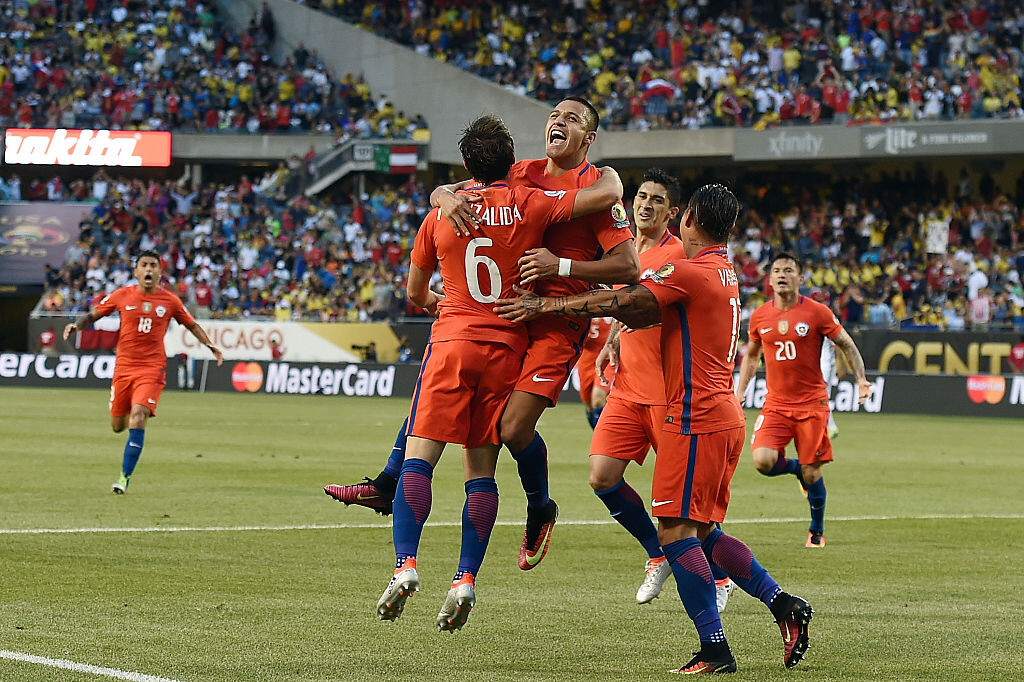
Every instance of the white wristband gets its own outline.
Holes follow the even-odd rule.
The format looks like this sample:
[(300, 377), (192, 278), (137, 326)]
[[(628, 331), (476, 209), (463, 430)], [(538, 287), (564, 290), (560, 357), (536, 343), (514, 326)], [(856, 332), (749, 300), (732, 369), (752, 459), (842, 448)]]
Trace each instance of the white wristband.
[(558, 275), (564, 277), (569, 277), (572, 263), (571, 259), (565, 258), (559, 258)]

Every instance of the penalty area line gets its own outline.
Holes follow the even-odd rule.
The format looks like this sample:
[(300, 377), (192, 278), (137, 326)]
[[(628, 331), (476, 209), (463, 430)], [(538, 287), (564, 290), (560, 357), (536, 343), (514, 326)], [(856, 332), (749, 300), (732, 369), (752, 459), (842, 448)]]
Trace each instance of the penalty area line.
[[(344, 523), (338, 524), (272, 525), (264, 526), (171, 526), (129, 527), (0, 529), (0, 535), (82, 534), (99, 533), (172, 533), (195, 532), (269, 532), (313, 530), (380, 529), (391, 529), (391, 523)], [(925, 514), (921, 515), (887, 515), (833, 516), (828, 518), (830, 522), (893, 521), (918, 520), (1013, 520), (1024, 519), (1024, 514)], [(754, 524), (778, 524), (806, 522), (806, 517), (795, 517), (726, 519), (725, 525)], [(594, 520), (558, 520), (557, 526), (582, 526), (617, 525), (613, 519)], [(429, 527), (461, 527), (461, 521), (425, 523)], [(523, 520), (510, 521), (496, 521), (495, 526), (522, 526)]]
[(0, 649), (0, 659), (4, 659), (35, 664), (82, 673), (86, 673), (134, 682), (179, 682), (172, 679), (112, 668), (90, 665), (63, 659), (56, 659)]

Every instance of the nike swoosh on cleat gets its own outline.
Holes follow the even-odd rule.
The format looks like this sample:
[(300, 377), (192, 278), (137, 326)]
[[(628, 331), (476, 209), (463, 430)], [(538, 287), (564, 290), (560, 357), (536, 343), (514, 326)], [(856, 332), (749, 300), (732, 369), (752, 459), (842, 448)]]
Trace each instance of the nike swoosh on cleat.
[(527, 555), (526, 560), (527, 564), (531, 566), (537, 565), (543, 556), (545, 549), (550, 539), (551, 528), (549, 527), (545, 534), (543, 540), (540, 544), (538, 550), (534, 556)]
[(377, 499), (381, 496), (377, 495), (368, 496), (364, 496), (361, 494), (357, 494), (356, 499), (361, 501), (366, 500), (370, 500)]
[(540, 383), (541, 382), (553, 382), (554, 380), (555, 379), (539, 377), (537, 374), (534, 374), (531, 381)]

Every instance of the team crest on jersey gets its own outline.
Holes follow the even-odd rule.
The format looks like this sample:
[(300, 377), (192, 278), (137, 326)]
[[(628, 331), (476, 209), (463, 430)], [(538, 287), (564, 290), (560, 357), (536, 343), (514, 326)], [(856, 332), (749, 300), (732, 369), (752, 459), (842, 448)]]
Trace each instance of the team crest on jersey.
[(156, 315), (161, 318), (165, 315), (167, 311), (165, 307), (163, 306), (157, 306), (155, 310)]
[(142, 309), (143, 313), (147, 314), (151, 312), (152, 310), (152, 303), (147, 301), (143, 302)]
[(628, 217), (622, 203), (616, 203), (611, 209), (611, 215), (617, 228), (629, 227), (629, 222)]
[(781, 320), (778, 324), (778, 330), (780, 334), (787, 334), (789, 327), (788, 320)]
[(800, 322), (795, 325), (795, 332), (799, 337), (803, 337), (807, 335), (809, 331), (809, 325), (804, 322)]

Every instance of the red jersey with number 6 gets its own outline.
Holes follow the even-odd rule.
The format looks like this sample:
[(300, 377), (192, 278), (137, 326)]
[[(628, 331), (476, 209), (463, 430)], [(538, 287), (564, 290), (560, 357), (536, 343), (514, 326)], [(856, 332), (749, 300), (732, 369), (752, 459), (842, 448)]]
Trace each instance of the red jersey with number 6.
[(746, 425), (743, 414), (733, 388), (733, 374), (739, 328), (740, 299), (736, 274), (723, 246), (704, 249), (692, 259), (672, 261), (645, 276), (640, 283), (656, 297), (662, 309), (661, 355), (667, 402), (666, 430), (684, 434), (713, 433)]
[(481, 194), (484, 200), (471, 205), (482, 220), (472, 238), (457, 236), (446, 218), (436, 208), (427, 215), (416, 237), (410, 261), (420, 268), (431, 273), (440, 261), (445, 298), (439, 305), (439, 319), (432, 325), (431, 342), (455, 340), (494, 341), (505, 343), (516, 349), (526, 349), (526, 326), (497, 317), (492, 309), (498, 298), (515, 298), (513, 286), (519, 279), (519, 259), (527, 249), (538, 247), (548, 224), (568, 220), (571, 216), (578, 190), (547, 191), (521, 186), (510, 188), (507, 183), (501, 182), (485, 186), (470, 187), (463, 191)]
[(824, 338), (836, 339), (842, 329), (838, 320), (827, 306), (801, 295), (795, 305), (786, 311), (776, 307), (774, 300), (760, 306), (752, 313), (749, 323), (749, 339), (762, 345), (765, 365), (768, 391), (765, 405), (769, 407), (827, 407), (828, 395), (820, 367), (820, 357)]
[(153, 294), (145, 294), (135, 285), (120, 288), (103, 298), (93, 309), (100, 318), (116, 311), (120, 312), (120, 323), (115, 374), (122, 376), (127, 374), (158, 370), (166, 368), (166, 354), (164, 344), (164, 337), (171, 319), (175, 320), (184, 326), (190, 326), (195, 320), (177, 296), (161, 286)]

